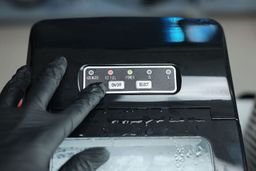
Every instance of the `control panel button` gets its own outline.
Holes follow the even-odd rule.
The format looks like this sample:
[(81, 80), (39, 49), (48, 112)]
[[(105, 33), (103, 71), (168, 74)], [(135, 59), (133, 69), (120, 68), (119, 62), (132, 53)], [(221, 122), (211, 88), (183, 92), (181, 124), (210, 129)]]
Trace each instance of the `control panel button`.
[(152, 82), (150, 81), (136, 81), (136, 88), (139, 89), (152, 89)]
[(118, 90), (126, 88), (125, 87), (125, 82), (123, 81), (109, 81), (108, 84), (108, 88), (111, 90)]

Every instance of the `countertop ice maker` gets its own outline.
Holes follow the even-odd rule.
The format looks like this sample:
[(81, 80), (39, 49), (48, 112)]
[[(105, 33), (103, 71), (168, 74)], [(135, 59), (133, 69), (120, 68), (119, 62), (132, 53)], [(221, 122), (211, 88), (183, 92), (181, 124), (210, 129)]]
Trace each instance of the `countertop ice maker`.
[(63, 19), (42, 21), (34, 25), (31, 31), (29, 50), (27, 63), (31, 66), (33, 82), (46, 64), (56, 57), (63, 56), (67, 58), (69, 65), (65, 76), (48, 107), (52, 111), (61, 110), (71, 103), (80, 91), (90, 84), (96, 82), (104, 82), (108, 89), (105, 97), (74, 132), (63, 143), (57, 150), (51, 162), (51, 170), (57, 170), (63, 161), (83, 149), (98, 146), (105, 146), (110, 152), (110, 160), (102, 166), (98, 170), (164, 171), (169, 170), (176, 171), (246, 171), (246, 162), (231, 75), (226, 44), (222, 27), (216, 21), (209, 19), (188, 19), (177, 17), (153, 17), (149, 18), (123, 17), (108, 18)]

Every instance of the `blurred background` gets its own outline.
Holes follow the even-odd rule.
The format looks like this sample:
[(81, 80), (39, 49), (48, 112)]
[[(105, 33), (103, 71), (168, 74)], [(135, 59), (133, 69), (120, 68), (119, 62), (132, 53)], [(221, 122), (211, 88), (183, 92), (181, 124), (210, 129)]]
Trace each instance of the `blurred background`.
[[(215, 19), (220, 22), (224, 29), (226, 36), (228, 50), (236, 95), (238, 99), (237, 103), (242, 127), (244, 132), (248, 126), (249, 117), (252, 111), (254, 102), (253, 98), (256, 91), (256, 66), (256, 0), (0, 0), (0, 90), (20, 65), (24, 65), (26, 61), (29, 35), (31, 26), (36, 22), (43, 19), (56, 18), (85, 17), (110, 16), (175, 16), (199, 18), (209, 17)], [(256, 126), (256, 118), (254, 124)]]

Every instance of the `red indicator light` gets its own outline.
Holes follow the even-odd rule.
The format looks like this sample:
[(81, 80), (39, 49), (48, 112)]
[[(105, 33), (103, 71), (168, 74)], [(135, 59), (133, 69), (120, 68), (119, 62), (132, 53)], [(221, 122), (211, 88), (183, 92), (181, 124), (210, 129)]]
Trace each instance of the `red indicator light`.
[(23, 104), (23, 99), (20, 99), (17, 106), (19, 108), (21, 108)]
[(108, 70), (108, 75), (110, 75), (110, 76), (114, 74), (113, 70)]

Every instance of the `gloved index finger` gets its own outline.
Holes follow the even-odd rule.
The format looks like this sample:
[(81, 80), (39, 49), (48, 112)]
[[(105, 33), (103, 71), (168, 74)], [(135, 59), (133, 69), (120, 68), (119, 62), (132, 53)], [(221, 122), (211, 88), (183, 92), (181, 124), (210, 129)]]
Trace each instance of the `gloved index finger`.
[(101, 83), (102, 84), (96, 83), (98, 84), (94, 84), (90, 85), (83, 91), (78, 99), (66, 109), (63, 111), (66, 116), (67, 114), (67, 121), (68, 121), (64, 126), (70, 131), (66, 134), (70, 134), (84, 119), (89, 113), (89, 112), (95, 108), (95, 107), (101, 100), (104, 96), (105, 95), (106, 87)]
[(48, 104), (56, 90), (60, 83), (65, 73), (67, 66), (67, 62), (65, 57), (59, 57), (52, 62), (48, 64), (47, 68), (41, 73), (37, 79), (37, 80), (31, 87), (26, 99), (25, 100), (25, 106), (35, 108), (44, 109), (46, 110)]

